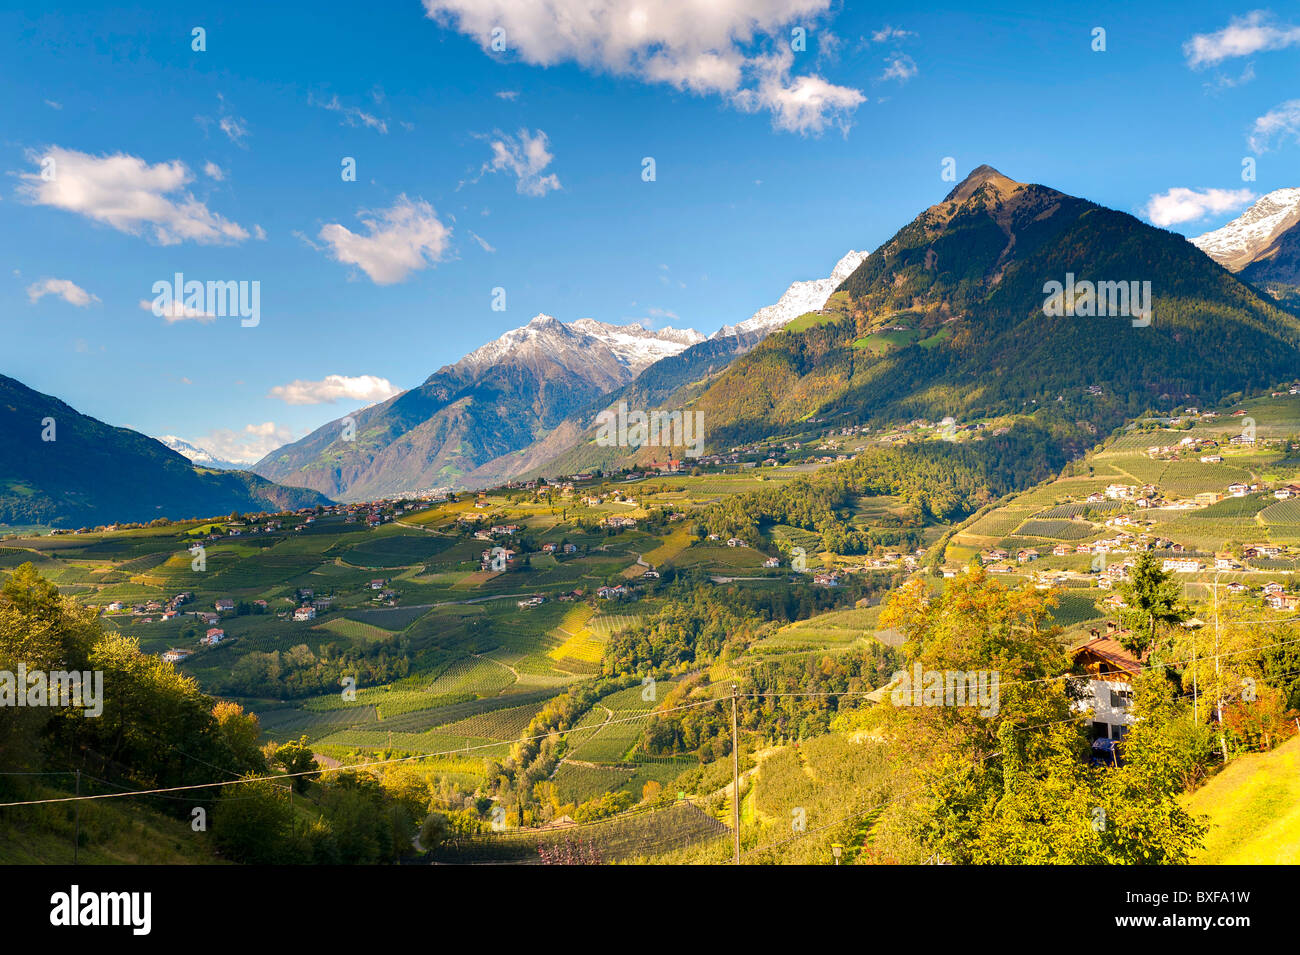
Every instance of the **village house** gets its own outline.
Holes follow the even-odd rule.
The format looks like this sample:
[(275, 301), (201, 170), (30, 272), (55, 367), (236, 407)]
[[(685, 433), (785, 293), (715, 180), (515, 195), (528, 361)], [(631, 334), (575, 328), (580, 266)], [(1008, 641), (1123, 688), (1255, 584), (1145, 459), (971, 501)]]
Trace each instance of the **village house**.
[(161, 659), (166, 662), (173, 663), (177, 663), (182, 661), (192, 655), (192, 651), (185, 649), (177, 649), (173, 648), (166, 651), (161, 655)]
[(206, 646), (216, 646), (224, 639), (225, 633), (223, 629), (217, 628), (210, 628), (205, 635), (199, 642)]
[[(494, 556), (491, 548), (481, 552), (481, 570), (491, 570)], [(514, 550), (502, 548), (501, 552), (498, 556), (504, 556), (506, 569), (513, 569), (516, 558), (516, 553)]]
[(316, 615), (316, 611), (314, 607), (310, 606), (303, 606), (295, 609), (293, 616), (294, 622), (303, 622), (315, 619)]
[(1202, 570), (1202, 565), (1199, 560), (1192, 558), (1165, 558), (1162, 562), (1162, 570), (1166, 572), (1185, 573), (1193, 573)]
[(1143, 660), (1125, 649), (1118, 638), (1126, 631), (1113, 630), (1103, 636), (1098, 635), (1071, 652), (1076, 669), (1082, 669), (1084, 674), (1078, 681), (1083, 692), (1073, 705), (1076, 712), (1092, 711), (1092, 735), (1098, 739), (1122, 739), (1136, 720), (1131, 712), (1133, 695), (1132, 683), (1143, 667)]
[(235, 603), (233, 599), (229, 598), (221, 598), (216, 600), (214, 605), (216, 610), (219, 612), (229, 612), (235, 610)]
[(1290, 595), (1282, 593), (1274, 593), (1267, 596), (1264, 601), (1265, 605), (1274, 610), (1287, 611), (1295, 611), (1300, 604), (1300, 596)]

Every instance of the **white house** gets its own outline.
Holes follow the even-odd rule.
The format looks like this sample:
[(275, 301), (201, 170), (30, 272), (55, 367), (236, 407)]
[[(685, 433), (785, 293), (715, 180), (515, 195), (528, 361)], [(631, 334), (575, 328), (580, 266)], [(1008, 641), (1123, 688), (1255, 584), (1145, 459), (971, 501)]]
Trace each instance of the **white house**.
[(1076, 679), (1083, 691), (1081, 697), (1071, 705), (1076, 712), (1092, 711), (1092, 727), (1095, 738), (1121, 739), (1136, 720), (1130, 711), (1133, 697), (1132, 680), (1142, 669), (1142, 661), (1124, 648), (1116, 637), (1122, 630), (1112, 634), (1097, 636), (1071, 652), (1075, 662), (1086, 674)]

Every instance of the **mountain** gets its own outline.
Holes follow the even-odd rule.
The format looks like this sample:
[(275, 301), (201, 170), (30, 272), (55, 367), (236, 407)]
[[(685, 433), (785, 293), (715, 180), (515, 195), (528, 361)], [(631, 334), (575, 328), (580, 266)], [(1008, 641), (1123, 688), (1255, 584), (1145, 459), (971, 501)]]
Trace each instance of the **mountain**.
[(1300, 295), (1300, 223), (1279, 236), (1239, 273), (1242, 278), (1269, 291), (1275, 298), (1295, 302)]
[(752, 317), (737, 324), (723, 326), (707, 340), (649, 366), (632, 382), (604, 396), (527, 446), (494, 459), (464, 477), (466, 487), (489, 487), (517, 477), (576, 472), (621, 466), (638, 460), (655, 460), (655, 451), (599, 446), (592, 442), (597, 414), (625, 402), (629, 408), (649, 409), (662, 405), (680, 409), (697, 395), (738, 356), (748, 351), (766, 337), (802, 315), (823, 309), (834, 290), (868, 255), (852, 250), (840, 259), (827, 279), (793, 282), (777, 302), (759, 309)]
[(706, 340), (694, 330), (646, 329), (639, 325), (616, 326), (584, 318), (567, 324), (547, 315), (539, 315), (525, 326), (510, 331), (433, 374), (420, 386), (320, 428), (296, 442), (276, 450), (254, 466), (255, 472), (280, 483), (313, 488), (332, 497), (355, 500), (420, 489), (463, 484), (463, 477), (488, 462), (525, 447), (604, 394), (625, 385), (652, 364)]
[(0, 524), (45, 524), (68, 527), (222, 515), (237, 511), (267, 511), (329, 503), (321, 494), (297, 488), (283, 488), (250, 473), (196, 468), (188, 459), (144, 434), (106, 424), (80, 413), (56, 398), (36, 392), (12, 378), (0, 375)]
[(1286, 188), (1273, 191), (1260, 198), (1239, 216), (1224, 226), (1188, 240), (1230, 271), (1238, 272), (1276, 252), (1275, 245), (1283, 235), (1300, 224), (1300, 188)]
[(155, 436), (156, 440), (168, 448), (181, 454), (196, 465), (221, 470), (244, 470), (245, 466), (238, 463), (218, 458), (206, 451), (176, 436), (171, 435)]
[[(630, 383), (603, 395), (529, 445), (488, 462), (463, 478), (464, 487), (476, 488), (497, 486), (512, 478), (571, 473), (616, 467), (639, 456), (628, 448), (601, 447), (591, 443), (597, 415), (604, 410), (625, 403), (631, 408), (683, 407), (715, 377), (723, 372), (734, 359), (760, 342), (763, 332), (708, 339), (648, 367)], [(646, 457), (653, 458), (653, 452), (646, 451)]]
[(735, 325), (724, 325), (712, 334), (712, 338), (726, 338), (734, 335), (763, 337), (787, 325), (800, 316), (821, 309), (841, 283), (852, 274), (867, 256), (865, 252), (850, 251), (836, 263), (829, 277), (805, 282), (794, 282), (773, 305), (765, 305), (750, 317)]
[[(735, 362), (698, 397), (694, 407), (705, 414), (709, 447), (725, 447), (756, 439), (808, 430), (808, 421), (858, 423), (1037, 413), (1054, 417), (1076, 443), (1103, 434), (1133, 414), (1179, 402), (1209, 404), (1232, 392), (1269, 386), (1293, 378), (1300, 361), (1300, 323), (1250, 286), (1209, 262), (1183, 238), (1127, 215), (1041, 185), (1020, 183), (983, 165), (864, 260), (836, 291), (823, 309), (775, 333)], [(1048, 301), (1072, 275), (1075, 282), (1150, 282), (1151, 322), (1139, 318), (1049, 314)]]

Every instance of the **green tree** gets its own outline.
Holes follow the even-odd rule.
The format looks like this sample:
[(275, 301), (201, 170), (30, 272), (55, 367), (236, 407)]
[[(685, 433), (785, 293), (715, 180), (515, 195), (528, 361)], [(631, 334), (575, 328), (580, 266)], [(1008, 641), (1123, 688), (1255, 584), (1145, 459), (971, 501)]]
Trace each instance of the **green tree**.
[(1121, 637), (1121, 644), (1130, 652), (1140, 655), (1156, 645), (1160, 627), (1180, 623), (1190, 618), (1190, 610), (1182, 601), (1181, 589), (1172, 572), (1162, 571), (1159, 557), (1150, 552), (1141, 554), (1128, 579), (1121, 584), (1119, 592), (1128, 606), (1121, 616), (1129, 632)]
[(291, 741), (278, 746), (269, 755), (269, 761), (274, 765), (281, 767), (286, 773), (299, 774), (293, 777), (292, 782), (296, 791), (304, 792), (309, 781), (318, 778), (318, 765), (311, 750), (308, 737), (304, 735), (297, 741)]

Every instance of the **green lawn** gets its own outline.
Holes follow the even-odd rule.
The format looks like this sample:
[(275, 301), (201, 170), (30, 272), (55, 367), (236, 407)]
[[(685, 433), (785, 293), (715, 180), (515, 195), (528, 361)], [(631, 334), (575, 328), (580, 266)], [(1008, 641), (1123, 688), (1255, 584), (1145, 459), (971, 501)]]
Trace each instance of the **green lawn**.
[(1293, 738), (1271, 752), (1240, 757), (1204, 786), (1185, 800), (1186, 807), (1193, 813), (1207, 815), (1210, 827), (1203, 850), (1192, 861), (1201, 864), (1273, 864), (1284, 865), (1300, 863), (1300, 738)]

